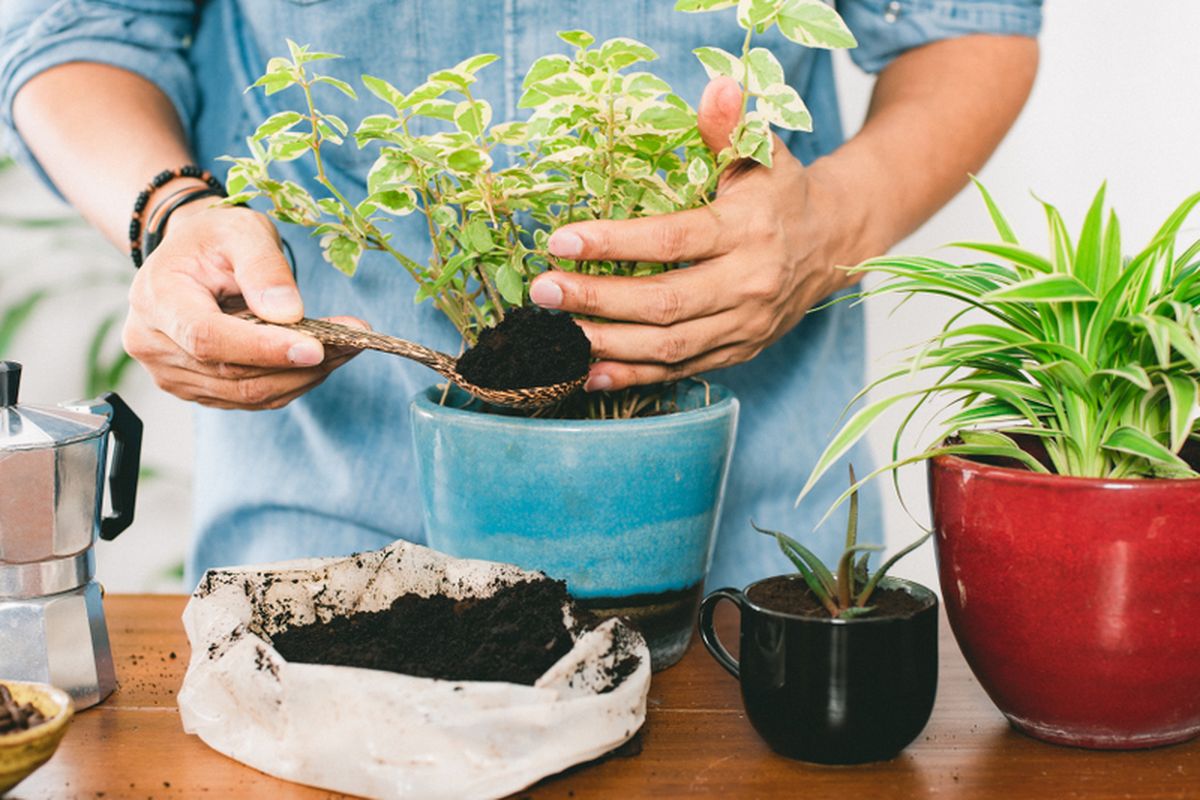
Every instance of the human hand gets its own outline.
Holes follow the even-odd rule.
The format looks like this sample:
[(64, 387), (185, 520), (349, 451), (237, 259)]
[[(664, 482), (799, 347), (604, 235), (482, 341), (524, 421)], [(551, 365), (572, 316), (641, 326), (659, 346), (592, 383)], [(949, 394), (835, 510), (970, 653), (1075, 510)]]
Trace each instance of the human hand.
[[(749, 360), (796, 325), (813, 304), (851, 281), (834, 265), (845, 252), (840, 243), (849, 233), (830, 184), (818, 170), (804, 167), (774, 136), (773, 168), (741, 163), (723, 174), (715, 199), (708, 207), (633, 220), (576, 222), (557, 229), (548, 241), (551, 254), (575, 260), (613, 260), (667, 263), (693, 262), (691, 266), (655, 276), (637, 277), (593, 276), (556, 270), (539, 276), (531, 286), (530, 298), (537, 304), (614, 322), (579, 321), (600, 360), (592, 365), (587, 384), (589, 390), (609, 390), (676, 379)], [(709, 83), (698, 110), (701, 136), (715, 153), (727, 145), (741, 111), (741, 89), (727, 77)]]
[[(136, 275), (130, 290), (130, 307), (123, 334), (124, 348), (149, 371), (159, 387), (179, 397), (212, 407), (236, 409), (278, 409), (321, 383), (331, 373), (359, 351), (325, 347), (313, 337), (282, 328), (257, 324), (226, 313), (246, 307), (264, 321), (284, 323), (298, 321), (303, 315), (303, 305), (292, 275), (281, 253), (277, 231), (267, 217), (250, 209), (214, 207), (195, 202), (173, 213), (167, 235)], [(335, 318), (339, 322), (366, 327), (365, 322), (352, 318)]]

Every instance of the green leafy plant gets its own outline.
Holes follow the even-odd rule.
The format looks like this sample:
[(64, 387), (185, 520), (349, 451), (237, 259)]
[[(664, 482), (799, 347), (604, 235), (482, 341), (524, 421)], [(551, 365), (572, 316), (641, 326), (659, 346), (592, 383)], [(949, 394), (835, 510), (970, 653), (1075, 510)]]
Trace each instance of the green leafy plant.
[[(317, 107), (315, 91), (330, 89), (357, 100), (357, 91), (344, 81), (313, 71), (314, 63), (338, 57), (289, 42), (289, 56), (272, 58), (255, 86), (270, 94), (292, 89), (304, 97), (304, 108), (273, 113), (248, 140), (250, 156), (229, 157), (229, 204), (266, 197), (277, 220), (309, 227), (320, 239), (326, 260), (350, 276), (367, 250), (384, 251), (409, 272), (417, 284), (416, 301), (430, 301), (454, 324), (468, 346), (508, 308), (525, 304), (530, 280), (545, 269), (560, 269), (607, 275), (648, 275), (681, 265), (634, 262), (571, 262), (548, 254), (549, 230), (567, 223), (591, 219), (621, 219), (673, 212), (709, 203), (721, 174), (743, 158), (771, 165), (771, 126), (811, 131), (811, 118), (797, 91), (785, 83), (783, 67), (768, 49), (752, 46), (753, 37), (774, 27), (798, 45), (827, 48), (853, 47), (855, 40), (833, 9), (818, 0), (678, 0), (676, 9), (693, 13), (736, 8), (737, 23), (746, 31), (740, 56), (709, 46), (694, 51), (708, 75), (732, 77), (744, 86), (743, 115), (727, 146), (715, 155), (701, 142), (695, 110), (662, 79), (637, 67), (658, 58), (650, 47), (627, 37), (598, 42), (586, 31), (566, 31), (558, 36), (572, 51), (536, 58), (525, 75), (518, 107), (529, 110), (527, 119), (493, 122), (493, 108), (473, 92), (479, 73), (499, 57), (484, 53), (430, 74), (421, 84), (405, 92), (380, 77), (362, 75), (362, 84), (385, 108), (362, 118), (355, 127)], [(324, 152), (352, 135), (359, 148), (377, 148), (378, 155), (367, 176), (366, 196), (353, 199), (329, 179)], [(413, 213), (424, 218), (430, 249), (426, 260), (394, 248), (389, 226)], [(295, 182), (275, 177), (273, 164), (310, 158), (325, 196), (315, 197)]]
[(872, 552), (882, 550), (880, 545), (861, 544), (857, 543), (858, 505), (857, 482), (852, 465), (849, 470), (851, 488), (849, 492), (850, 505), (844, 549), (834, 570), (830, 570), (819, 557), (801, 543), (781, 532), (764, 529), (751, 522), (757, 531), (774, 537), (783, 553), (791, 560), (809, 588), (833, 618), (848, 619), (868, 614), (876, 608), (868, 604), (876, 588), (897, 561), (921, 545), (929, 537), (927, 533), (892, 556), (872, 575), (867, 564)]
[[(1180, 455), (1187, 441), (1198, 438), (1200, 351), (1200, 240), (1176, 250), (1182, 224), (1200, 201), (1200, 192), (1180, 203), (1142, 250), (1129, 259), (1123, 255), (1120, 226), (1115, 212), (1104, 213), (1105, 187), (1098, 190), (1074, 241), (1056, 207), (1044, 202), (1051, 252), (1045, 257), (1022, 247), (989, 193), (978, 185), (1001, 243), (960, 243), (989, 259), (961, 266), (921, 257), (885, 257), (865, 262), (850, 272), (880, 272), (888, 278), (859, 298), (885, 294), (949, 297), (960, 305), (938, 335), (923, 344), (901, 369), (883, 377), (858, 396), (911, 374), (928, 376), (928, 385), (879, 398), (851, 416), (821, 455), (801, 496), (891, 407), (907, 401), (912, 405), (893, 438), (892, 461), (867, 477), (941, 454), (1008, 458), (1036, 472), (1101, 478), (1196, 477), (1197, 471)], [(900, 457), (900, 440), (919, 408), (934, 399), (948, 402), (931, 445), (914, 456)], [(1020, 439), (1040, 442), (1044, 460), (1021, 447)]]

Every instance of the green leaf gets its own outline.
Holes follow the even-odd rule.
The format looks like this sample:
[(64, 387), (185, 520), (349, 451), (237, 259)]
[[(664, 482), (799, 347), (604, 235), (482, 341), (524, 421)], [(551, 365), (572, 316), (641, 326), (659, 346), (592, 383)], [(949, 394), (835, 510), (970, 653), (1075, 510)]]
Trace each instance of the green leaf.
[(1013, 285), (984, 294), (981, 299), (986, 303), (1001, 301), (1052, 302), (1064, 302), (1098, 301), (1099, 299), (1089, 288), (1072, 275), (1055, 274), (1036, 277)]
[(457, 172), (472, 173), (484, 171), (491, 166), (491, 159), (477, 149), (473, 148), (464, 148), (453, 152), (447, 157), (447, 163), (451, 169)]
[(360, 77), (364, 85), (374, 96), (387, 103), (398, 111), (405, 99), (405, 95), (388, 81), (369, 75), (365, 74)]
[(1102, 448), (1131, 454), (1143, 458), (1152, 463), (1190, 472), (1188, 465), (1169, 449), (1144, 432), (1130, 426), (1121, 426), (1111, 433), (1102, 444)]
[(777, 16), (777, 23), (783, 36), (796, 43), (810, 47), (830, 49), (843, 49), (857, 47), (857, 41), (836, 11), (829, 5), (819, 0), (784, 0)]
[(649, 107), (636, 118), (638, 122), (658, 130), (671, 131), (685, 130), (696, 126), (696, 117), (694, 113), (669, 106), (664, 105)]
[(348, 237), (338, 235), (330, 238), (328, 243), (323, 242), (324, 256), (329, 263), (348, 276), (354, 276), (363, 251), (362, 245), (357, 241)]
[(405, 216), (416, 210), (417, 206), (415, 193), (411, 189), (403, 188), (401, 189), (386, 189), (370, 195), (367, 200), (382, 210), (394, 216)]
[(752, 520), (751, 525), (756, 531), (774, 537), (781, 550), (797, 568), (815, 594), (825, 602), (832, 602), (832, 597), (836, 590), (835, 583), (832, 573), (812, 551), (782, 532), (761, 528)]
[(773, 22), (777, 12), (776, 4), (768, 0), (739, 0), (737, 8), (737, 22), (744, 30), (753, 28), (762, 32)]
[(1168, 374), (1163, 376), (1170, 400), (1170, 424), (1171, 440), (1170, 449), (1176, 453), (1180, 451), (1187, 439), (1192, 433), (1197, 419), (1200, 414), (1200, 388), (1195, 377), (1190, 375)]
[(496, 275), (496, 287), (505, 301), (515, 306), (521, 305), (524, 299), (524, 281), (521, 275), (511, 264), (506, 262), (501, 266)]
[(999, 235), (1004, 242), (1013, 245), (1019, 245), (1018, 239), (1001, 211), (986, 188), (975, 176), (971, 174), (970, 179), (983, 198), (990, 217)]
[(709, 79), (713, 79), (717, 77), (729, 77), (741, 83), (745, 77), (745, 66), (741, 60), (732, 54), (718, 47), (699, 47), (692, 51), (701, 63)]
[(697, 186), (701, 186), (705, 185), (711, 174), (710, 166), (701, 157), (696, 157), (691, 160), (688, 167), (687, 174), (689, 183)]
[(620, 37), (605, 41), (599, 51), (601, 62), (611, 70), (620, 70), (639, 62), (652, 61), (658, 58), (654, 50), (642, 43), (630, 38)]
[(470, 101), (464, 100), (455, 106), (453, 112), (453, 119), (459, 129), (473, 136), (480, 136), (491, 122), (493, 112), (490, 104), (484, 100)]
[(284, 89), (288, 88), (296, 83), (296, 77), (289, 72), (268, 72), (252, 84), (250, 88), (259, 87), (264, 88), (266, 96), (272, 95)]
[(485, 219), (481, 217), (473, 217), (465, 227), (465, 234), (473, 249), (480, 254), (485, 254), (493, 250), (495, 246), (491, 232)]
[(254, 140), (262, 140), (272, 135), (289, 129), (305, 118), (296, 111), (283, 111), (270, 116), (258, 127), (253, 135)]
[(567, 56), (559, 54), (553, 54), (537, 58), (530, 67), (522, 83), (522, 88), (527, 89), (541, 81), (567, 71), (571, 68), (572, 62)]
[(785, 85), (774, 86), (772, 93), (760, 96), (756, 103), (756, 108), (769, 123), (789, 130), (812, 131), (812, 117), (799, 95), (792, 87)]
[(562, 31), (557, 33), (558, 38), (568, 44), (581, 48), (586, 48), (595, 42), (595, 37), (586, 31), (580, 30), (572, 30), (570, 31)]
[(1041, 273), (1050, 273), (1054, 271), (1053, 266), (1048, 260), (1039, 255), (1015, 246), (973, 242), (956, 242), (948, 246), (963, 248), (994, 255)]
[(599, 174), (591, 170), (586, 170), (582, 176), (582, 182), (586, 191), (594, 197), (602, 198), (607, 196), (607, 188), (605, 178)]
[(453, 69), (453, 71), (473, 75), (483, 68), (499, 60), (500, 56), (495, 54), (487, 53), (472, 56), (458, 63)]
[(747, 56), (748, 70), (748, 87), (751, 92), (758, 94), (766, 93), (768, 89), (775, 92), (785, 87), (784, 69), (771, 51), (761, 47), (751, 48)]
[(738, 0), (677, 0), (673, 10), (689, 13), (700, 13), (736, 7)]
[(314, 82), (325, 84), (331, 86), (352, 99), (357, 99), (357, 94), (351, 85), (344, 81), (328, 76), (318, 76), (314, 78)]

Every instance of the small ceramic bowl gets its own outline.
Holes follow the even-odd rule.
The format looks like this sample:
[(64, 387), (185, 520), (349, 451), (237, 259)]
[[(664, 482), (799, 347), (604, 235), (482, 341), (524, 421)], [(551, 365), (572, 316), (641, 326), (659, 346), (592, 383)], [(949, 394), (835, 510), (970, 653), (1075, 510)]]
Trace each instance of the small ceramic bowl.
[(59, 744), (74, 713), (72, 702), (67, 693), (50, 685), (2, 680), (18, 704), (32, 703), (48, 720), (44, 723), (23, 731), (0, 734), (0, 798), (43, 764), (50, 759)]

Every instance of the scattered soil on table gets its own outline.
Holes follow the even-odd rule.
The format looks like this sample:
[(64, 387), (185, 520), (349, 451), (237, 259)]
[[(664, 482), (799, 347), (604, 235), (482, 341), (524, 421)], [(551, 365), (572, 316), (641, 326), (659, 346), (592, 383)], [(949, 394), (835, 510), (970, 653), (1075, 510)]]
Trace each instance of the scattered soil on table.
[(564, 624), (563, 607), (569, 598), (563, 581), (541, 580), (503, 586), (492, 597), (455, 599), (440, 595), (425, 597), (410, 593), (398, 597), (387, 610), (360, 613), (283, 630), (271, 636), (275, 648), (288, 662), (323, 664), (368, 668), (454, 681), (499, 681), (531, 685), (573, 646), (573, 638)]
[(30, 703), (18, 704), (7, 687), (0, 683), (0, 735), (26, 730), (46, 722), (47, 718), (34, 706)]
[(587, 374), (590, 357), (590, 343), (583, 331), (569, 315), (532, 307), (524, 307), (510, 310), (501, 323), (482, 332), (476, 344), (457, 359), (456, 369), (464, 380), (479, 387), (493, 389), (516, 389), (546, 386), (575, 380)]
[[(777, 576), (755, 585), (747, 594), (748, 598), (757, 605), (769, 610), (799, 616), (829, 618), (828, 612), (802, 579), (790, 576)], [(867, 604), (875, 609), (865, 618), (890, 617), (907, 618), (927, 607), (926, 603), (901, 589), (876, 588)]]

